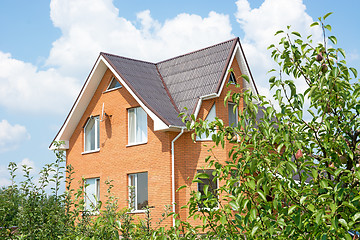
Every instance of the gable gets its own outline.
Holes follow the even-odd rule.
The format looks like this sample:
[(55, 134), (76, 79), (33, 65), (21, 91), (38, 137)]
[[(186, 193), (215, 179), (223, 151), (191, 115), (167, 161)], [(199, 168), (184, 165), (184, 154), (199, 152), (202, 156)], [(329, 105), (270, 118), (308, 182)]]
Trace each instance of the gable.
[(73, 132), (81, 118), (106, 70), (109, 69), (121, 84), (132, 96), (139, 104), (154, 122), (154, 130), (180, 131), (185, 125), (178, 116), (179, 112), (187, 108), (189, 114), (194, 113), (196, 118), (203, 101), (219, 97), (229, 76), (229, 70), (235, 58), (242, 74), (248, 75), (250, 79), (250, 84), (245, 81), (243, 85), (245, 89), (251, 89), (255, 94), (257, 91), (251, 73), (240, 44), (239, 37), (231, 40), (206, 48), (170, 59), (156, 64), (127, 58), (105, 53), (100, 54), (81, 91), (65, 121), (55, 138), (54, 141), (65, 141), (63, 148), (68, 148), (68, 142)]
[(204, 96), (216, 92), (219, 81), (223, 78), (224, 72), (229, 61), (229, 59), (237, 41), (237, 38), (228, 41), (181, 56), (158, 63), (157, 65), (162, 76), (179, 110), (183, 112), (185, 107), (189, 110), (189, 114), (193, 112), (200, 96)]

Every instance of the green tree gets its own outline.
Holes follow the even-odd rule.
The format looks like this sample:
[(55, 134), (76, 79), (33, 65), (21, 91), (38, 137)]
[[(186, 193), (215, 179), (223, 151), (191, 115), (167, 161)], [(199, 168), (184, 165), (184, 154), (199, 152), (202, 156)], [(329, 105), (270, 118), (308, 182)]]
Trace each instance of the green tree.
[[(207, 209), (213, 205), (213, 191), (204, 188), (204, 194), (193, 193), (188, 206), (192, 216), (204, 220), (201, 228), (206, 229), (211, 237), (234, 239), (351, 239), (348, 230), (360, 230), (359, 180), (360, 176), (359, 166), (360, 154), (359, 144), (360, 126), (360, 105), (359, 101), (360, 87), (356, 69), (346, 67), (344, 49), (334, 47), (337, 43), (336, 37), (327, 35), (331, 30), (331, 26), (324, 23), (329, 13), (310, 26), (320, 26), (323, 32), (323, 42), (313, 44), (311, 36), (304, 38), (297, 32), (292, 32), (289, 26), (286, 31), (279, 31), (275, 34), (282, 37), (278, 45), (271, 45), (272, 57), (278, 65), (278, 70), (273, 69), (269, 72), (278, 73), (269, 80), (278, 107), (274, 107), (264, 96), (255, 95), (250, 91), (239, 93), (228, 93), (225, 103), (229, 99), (237, 103), (244, 101), (245, 107), (240, 115), (238, 126), (228, 128), (220, 119), (208, 124), (200, 120), (187, 122), (187, 127), (195, 130), (196, 134), (202, 134), (207, 128), (218, 130), (212, 139), (218, 145), (223, 145), (226, 140), (234, 145), (229, 153), (230, 160), (224, 165), (213, 156), (206, 159), (210, 167), (215, 168), (214, 181), (220, 180), (226, 183), (218, 188), (215, 194), (219, 199), (219, 209)], [(303, 80), (308, 88), (303, 92), (298, 91), (294, 83)], [(201, 181), (206, 177), (206, 173), (197, 174), (195, 181)], [(199, 212), (198, 208), (199, 204), (206, 205)], [(309, 102), (309, 106), (304, 106), (304, 102)], [(241, 76), (248, 81), (248, 76)]]

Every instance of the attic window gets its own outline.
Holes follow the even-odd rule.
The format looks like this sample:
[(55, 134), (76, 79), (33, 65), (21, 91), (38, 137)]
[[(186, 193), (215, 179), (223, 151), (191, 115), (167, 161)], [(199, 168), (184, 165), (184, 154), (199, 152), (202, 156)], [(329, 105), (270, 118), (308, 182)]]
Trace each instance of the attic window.
[(235, 76), (233, 72), (231, 72), (230, 75), (229, 81), (227, 81), (231, 84), (236, 84), (236, 80)]
[(121, 88), (123, 86), (115, 79), (117, 78), (113, 77), (106, 91), (109, 91), (115, 89)]

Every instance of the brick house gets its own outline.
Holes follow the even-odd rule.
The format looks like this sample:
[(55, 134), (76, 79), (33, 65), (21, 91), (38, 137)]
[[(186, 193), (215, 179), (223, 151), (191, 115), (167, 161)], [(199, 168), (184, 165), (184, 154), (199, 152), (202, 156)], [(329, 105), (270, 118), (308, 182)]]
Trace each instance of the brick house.
[[(86, 201), (87, 209), (92, 209), (88, 201), (95, 201), (94, 196), (103, 201), (107, 189), (104, 183), (106, 179), (112, 179), (114, 185), (113, 192), (119, 199), (119, 208), (129, 207), (129, 198), (133, 198), (132, 205), (134, 214), (142, 216), (144, 212), (141, 207), (148, 205), (153, 207), (151, 217), (155, 220), (160, 218), (165, 205), (172, 205), (173, 209), (182, 219), (186, 219), (188, 212), (184, 209), (180, 209), (190, 198), (189, 190), (201, 190), (202, 186), (191, 182), (197, 171), (206, 165), (204, 160), (213, 142), (204, 136), (198, 136), (195, 143), (191, 139), (192, 132), (187, 131), (184, 124), (178, 116), (185, 107), (198, 118), (211, 120), (216, 116), (231, 124), (237, 122), (237, 112), (231, 111), (233, 107), (231, 102), (224, 106), (224, 98), (229, 90), (238, 92), (242, 89), (250, 89), (256, 93), (257, 91), (238, 37), (206, 48), (156, 63), (146, 62), (105, 53), (100, 54), (63, 125), (55, 137), (54, 141), (64, 141), (62, 148), (66, 150), (66, 162), (75, 168), (74, 183), (84, 178), (88, 186), (85, 190), (89, 197)], [(216, 148), (213, 151), (219, 159), (226, 160), (231, 147), (228, 143), (224, 149)], [(185, 184), (191, 187), (178, 192), (174, 190)], [(251, 78), (250, 84), (240, 77), (243, 73)], [(227, 82), (240, 84), (240, 88), (236, 88), (234, 84), (227, 86)], [(167, 219), (164, 224), (171, 225), (171, 219)], [(239, 110), (244, 106), (240, 103)], [(133, 190), (129, 192), (129, 185)], [(228, 71), (232, 68), (233, 72)]]

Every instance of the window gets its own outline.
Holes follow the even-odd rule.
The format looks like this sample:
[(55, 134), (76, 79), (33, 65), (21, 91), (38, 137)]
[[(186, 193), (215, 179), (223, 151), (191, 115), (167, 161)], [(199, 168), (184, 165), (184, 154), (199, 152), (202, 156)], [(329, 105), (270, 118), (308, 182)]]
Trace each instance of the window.
[(130, 145), (135, 144), (146, 143), (147, 141), (147, 115), (145, 111), (140, 107), (136, 108), (133, 108), (128, 110), (128, 142)]
[(100, 198), (100, 179), (98, 178), (88, 178), (90, 179), (85, 179), (85, 200), (85, 211), (93, 212), (96, 208), (97, 205)]
[(117, 81), (115, 77), (113, 77), (107, 89), (107, 91), (115, 89), (120, 88), (122, 87), (120, 83)]
[(142, 173), (130, 174), (128, 175), (129, 187), (129, 206), (135, 211), (143, 210), (147, 205), (148, 207), (148, 175), (147, 171)]
[(214, 170), (198, 170), (197, 173), (203, 173), (207, 174), (208, 178), (199, 178), (203, 183), (198, 182), (198, 192), (200, 192), (203, 199), (201, 203), (199, 204), (199, 208), (217, 208), (218, 206), (218, 200), (217, 195), (218, 183), (213, 174)]
[(97, 116), (95, 117), (91, 116), (86, 124), (84, 128), (84, 143), (85, 141), (84, 147), (84, 151), (87, 152), (92, 151), (99, 150), (99, 117)]
[(229, 81), (227, 81), (231, 84), (236, 84), (236, 80), (235, 76), (233, 72), (230, 73)]
[[(211, 122), (215, 121), (216, 114), (215, 103), (210, 110), (205, 120), (205, 121), (207, 120), (208, 125)], [(212, 131), (209, 131), (209, 135), (207, 137), (205, 132), (201, 134), (198, 136), (196, 136), (196, 140), (210, 140), (212, 139), (212, 135), (216, 132)]]
[[(235, 128), (238, 124), (238, 109), (236, 106), (236, 108), (235, 107), (236, 105), (236, 104), (229, 102), (228, 103), (228, 112), (229, 122), (229, 126), (234, 126)], [(234, 107), (235, 109), (235, 111), (234, 112)]]

